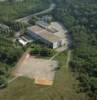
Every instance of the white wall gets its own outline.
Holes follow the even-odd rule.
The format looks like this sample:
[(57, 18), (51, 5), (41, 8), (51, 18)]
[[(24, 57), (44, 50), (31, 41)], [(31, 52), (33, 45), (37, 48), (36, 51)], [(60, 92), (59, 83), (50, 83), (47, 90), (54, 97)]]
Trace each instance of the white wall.
[(62, 39), (61, 44), (62, 45), (66, 44), (66, 40), (64, 39)]
[(58, 48), (58, 44), (59, 43), (55, 42), (53, 44), (53, 49)]

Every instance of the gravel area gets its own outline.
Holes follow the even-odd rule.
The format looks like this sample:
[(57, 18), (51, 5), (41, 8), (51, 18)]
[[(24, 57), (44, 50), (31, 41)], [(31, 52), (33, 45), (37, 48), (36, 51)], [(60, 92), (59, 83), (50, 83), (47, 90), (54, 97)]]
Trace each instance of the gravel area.
[[(35, 56), (30, 56), (27, 54), (24, 60), (20, 66), (16, 69), (15, 75), (18, 76), (24, 76), (35, 80), (39, 80), (40, 83), (40, 79), (42, 83), (43, 82), (50, 82), (48, 83), (53, 84), (53, 82), (55, 74), (56, 71), (55, 72), (54, 67), (56, 69), (57, 65), (57, 61), (43, 59), (34, 57)], [(44, 84), (48, 85), (47, 84), (47, 83), (43, 83)], [(40, 85), (41, 84), (42, 84), (41, 82)]]

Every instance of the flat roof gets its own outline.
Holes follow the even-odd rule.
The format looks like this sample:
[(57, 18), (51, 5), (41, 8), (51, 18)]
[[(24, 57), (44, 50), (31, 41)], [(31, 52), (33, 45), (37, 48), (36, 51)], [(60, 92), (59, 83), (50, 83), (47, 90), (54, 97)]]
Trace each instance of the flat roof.
[(39, 32), (44, 29), (39, 26), (35, 25), (35, 26), (28, 27), (29, 30), (35, 32)]
[(57, 37), (59, 36), (54, 35), (54, 33), (46, 29), (39, 27), (41, 26), (34, 25), (36, 26), (29, 27), (28, 30), (35, 33), (36, 34), (45, 39), (51, 42), (56, 42), (62, 39), (63, 38)]

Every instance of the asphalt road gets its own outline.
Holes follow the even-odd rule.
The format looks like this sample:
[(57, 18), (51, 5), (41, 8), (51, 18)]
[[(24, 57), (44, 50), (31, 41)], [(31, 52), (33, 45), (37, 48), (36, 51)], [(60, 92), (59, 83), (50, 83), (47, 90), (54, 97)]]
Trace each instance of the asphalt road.
[(40, 12), (38, 12), (34, 14), (32, 14), (28, 16), (18, 19), (15, 21), (27, 22), (34, 16), (35, 16), (47, 13), (53, 10), (54, 8), (55, 10), (56, 5), (53, 3), (52, 3), (49, 8), (44, 10)]

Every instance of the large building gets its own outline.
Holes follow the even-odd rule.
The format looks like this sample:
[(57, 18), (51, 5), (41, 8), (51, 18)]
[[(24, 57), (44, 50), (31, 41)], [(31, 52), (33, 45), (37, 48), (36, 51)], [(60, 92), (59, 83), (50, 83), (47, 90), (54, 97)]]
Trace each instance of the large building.
[(38, 22), (40, 23), (37, 23), (37, 25), (29, 27), (28, 27), (27, 31), (27, 35), (31, 37), (31, 38), (41, 42), (48, 46), (49, 47), (53, 48), (54, 49), (62, 46), (65, 45), (66, 41), (65, 37), (61, 35), (66, 33), (61, 33), (63, 34), (59, 33), (62, 32), (56, 28), (49, 25), (47, 27), (47, 24), (45, 28), (44, 25), (45, 27), (45, 23), (43, 24), (42, 22)]

